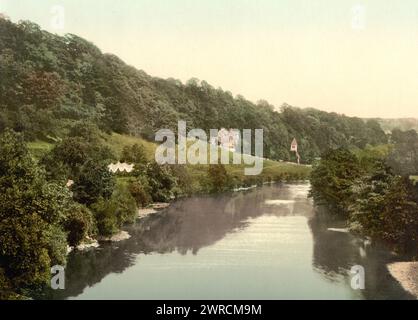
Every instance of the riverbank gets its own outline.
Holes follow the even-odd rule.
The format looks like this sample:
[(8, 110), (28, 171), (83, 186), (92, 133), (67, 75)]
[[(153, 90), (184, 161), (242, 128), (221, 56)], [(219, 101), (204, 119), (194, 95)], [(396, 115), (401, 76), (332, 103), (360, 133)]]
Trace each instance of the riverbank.
[(138, 218), (140, 219), (152, 214), (156, 213), (160, 210), (164, 209), (170, 206), (172, 202), (166, 202), (168, 203), (162, 202), (158, 202), (150, 205), (149, 207), (145, 208), (139, 208), (138, 211)]
[(128, 232), (122, 230), (115, 234), (109, 237), (100, 236), (98, 237), (98, 241), (105, 242), (117, 242), (129, 239), (131, 237)]
[(413, 295), (418, 299), (418, 262), (395, 262), (397, 263), (392, 263), (388, 265), (388, 269), (390, 273), (401, 285), (404, 289)]

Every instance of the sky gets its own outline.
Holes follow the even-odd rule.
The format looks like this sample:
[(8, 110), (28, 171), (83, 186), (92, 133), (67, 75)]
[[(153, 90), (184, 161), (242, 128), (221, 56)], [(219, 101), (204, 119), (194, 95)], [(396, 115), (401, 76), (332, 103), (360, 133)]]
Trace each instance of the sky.
[(52, 0), (0, 0), (0, 11), (8, 15), (14, 23), (21, 19), (36, 22), (44, 29), (57, 34), (73, 33), (83, 37), (92, 42), (104, 52), (116, 54), (127, 63), (143, 70), (153, 76), (179, 79), (184, 82), (193, 77), (205, 80), (212, 85), (241, 95), (254, 102), (262, 98), (279, 108), (284, 103), (301, 107), (311, 107), (361, 117), (384, 117), (389, 118), (418, 117), (418, 1), (414, 0), (256, 0)]

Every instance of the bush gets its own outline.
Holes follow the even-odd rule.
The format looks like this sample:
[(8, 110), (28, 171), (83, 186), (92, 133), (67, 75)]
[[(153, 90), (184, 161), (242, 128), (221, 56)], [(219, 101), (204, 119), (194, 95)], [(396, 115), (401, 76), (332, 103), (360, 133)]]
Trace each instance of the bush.
[(330, 150), (323, 156), (321, 161), (313, 167), (311, 175), (311, 182), (312, 188), (310, 194), (317, 203), (329, 206), (336, 214), (347, 215), (347, 209), (352, 200), (352, 187), (354, 183), (362, 174), (362, 169), (356, 156), (347, 149), (341, 148), (334, 150)]
[(194, 181), (192, 176), (189, 173), (186, 165), (170, 165), (171, 172), (176, 182), (176, 187), (172, 190), (176, 197), (182, 196), (186, 196), (194, 194), (197, 190), (196, 182)]
[(28, 152), (27, 148), (20, 135), (7, 130), (0, 138), (0, 251), (0, 266), (8, 280), (11, 288), (18, 290), (44, 284), (50, 279), (50, 269), (51, 263), (64, 263), (66, 251), (65, 235), (62, 230), (60, 225), (65, 209), (71, 201), (68, 191), (64, 187), (46, 181), (44, 172), (39, 169)]
[(146, 164), (147, 162), (146, 153), (144, 148), (142, 144), (135, 144), (131, 146), (125, 146), (122, 151), (122, 155), (120, 161), (123, 162), (138, 164)]
[(150, 195), (147, 190), (147, 187), (143, 186), (145, 185), (138, 180), (134, 181), (129, 184), (129, 191), (135, 200), (138, 207), (145, 207), (149, 205), (152, 201), (152, 197)]
[(78, 202), (88, 206), (97, 201), (97, 199), (101, 197), (107, 200), (112, 195), (115, 183), (114, 177), (105, 163), (97, 162), (90, 160), (82, 167), (80, 172), (74, 180), (74, 184), (71, 189), (74, 194), (74, 199)]
[(67, 137), (61, 142), (54, 146), (54, 148), (41, 159), (41, 163), (45, 168), (50, 178), (59, 180), (73, 178), (79, 174), (83, 167), (89, 162), (109, 164), (107, 163), (116, 158), (108, 146), (103, 145), (100, 141), (97, 133), (92, 133), (92, 137), (86, 137), (90, 131), (95, 129), (89, 129), (86, 123), (87, 128), (76, 135), (76, 133), (71, 131), (72, 136)]
[(117, 209), (116, 204), (112, 201), (107, 199), (99, 198), (97, 202), (92, 205), (91, 208), (93, 212), (95, 217), (98, 234), (102, 236), (111, 236), (118, 232), (118, 222), (115, 213)]
[(95, 233), (93, 228), (95, 228), (93, 215), (89, 209), (82, 205), (76, 204), (69, 208), (65, 219), (64, 226), (65, 230), (67, 233), (67, 241), (70, 246), (76, 246), (80, 244), (84, 238)]
[(99, 198), (99, 200), (91, 206), (92, 210), (93, 210), (99, 235), (104, 236), (110, 236), (118, 232), (119, 228), (123, 226), (126, 223), (134, 223), (138, 213), (135, 199), (130, 193), (126, 185), (120, 182), (116, 186), (115, 190), (110, 199)]
[(406, 252), (411, 251), (418, 252), (418, 193), (415, 187), (409, 179), (393, 176), (388, 170), (380, 170), (373, 175), (362, 179), (355, 185), (355, 201), (349, 208), (351, 225), (356, 227), (354, 231), (391, 245), (397, 251)]
[(224, 165), (222, 164), (217, 164), (213, 165), (209, 165), (208, 171), (208, 175), (210, 192), (217, 193), (225, 191), (229, 189), (229, 177), (226, 170)]
[(112, 196), (111, 201), (116, 208), (117, 208), (115, 213), (117, 220), (117, 226), (122, 227), (126, 223), (134, 223), (138, 214), (138, 210), (135, 198), (131, 194), (128, 189), (127, 185), (120, 183), (118, 183)]
[(173, 189), (176, 185), (176, 181), (171, 172), (170, 168), (166, 165), (160, 165), (155, 162), (150, 162), (146, 167), (145, 171), (147, 179), (150, 189), (150, 193), (153, 200), (154, 201), (166, 202), (172, 199), (173, 195)]
[(86, 120), (81, 120), (83, 121), (76, 122), (71, 128), (68, 135), (70, 137), (77, 137), (81, 138), (86, 142), (95, 144), (99, 144), (100, 138), (101, 133), (97, 125), (91, 122)]

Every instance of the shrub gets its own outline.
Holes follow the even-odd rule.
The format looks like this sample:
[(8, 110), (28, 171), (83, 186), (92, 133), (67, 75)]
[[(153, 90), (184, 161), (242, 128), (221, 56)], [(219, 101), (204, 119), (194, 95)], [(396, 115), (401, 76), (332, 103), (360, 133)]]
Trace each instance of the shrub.
[(118, 183), (112, 196), (111, 201), (116, 208), (115, 214), (117, 219), (117, 226), (122, 227), (126, 223), (131, 223), (135, 222), (138, 212), (136, 201), (129, 191), (127, 185), (120, 183)]
[(67, 241), (70, 246), (75, 246), (79, 245), (86, 236), (94, 234), (94, 222), (93, 215), (89, 209), (82, 205), (77, 204), (69, 207), (64, 223), (64, 227), (67, 234)]
[(173, 176), (169, 167), (165, 165), (160, 165), (156, 162), (152, 162), (147, 165), (145, 170), (150, 189), (150, 193), (153, 201), (158, 201), (165, 202), (170, 200), (173, 196), (173, 189), (176, 185), (175, 179)]
[(222, 164), (216, 164), (214, 165), (209, 165), (208, 172), (209, 184), (210, 191), (214, 193), (217, 193), (225, 191), (229, 189), (229, 177), (226, 170), (224, 165)]
[(147, 187), (144, 187), (144, 184), (137, 180), (130, 183), (129, 187), (129, 191), (135, 200), (138, 207), (145, 207), (152, 202), (152, 198), (149, 194), (147, 190)]
[(78, 202), (88, 206), (97, 201), (100, 196), (107, 200), (112, 195), (115, 183), (114, 177), (111, 172), (109, 172), (107, 165), (101, 162), (97, 162), (90, 160), (82, 167), (80, 172), (74, 180), (74, 185), (71, 187), (74, 194), (74, 199)]
[(379, 171), (379, 180), (376, 175), (361, 179), (354, 188), (355, 192), (355, 201), (349, 208), (351, 225), (355, 227), (353, 230), (364, 235), (391, 245), (397, 251), (411, 251), (418, 252), (418, 192), (409, 179), (396, 176), (387, 171)]
[(361, 176), (362, 172), (359, 162), (356, 156), (348, 150), (343, 148), (328, 151), (323, 157), (320, 163), (316, 164), (313, 168), (311, 175), (311, 182), (312, 188), (310, 194), (318, 204), (324, 204), (333, 209), (335, 213), (345, 215), (347, 214), (347, 209), (352, 200), (352, 187), (355, 181)]
[(117, 209), (116, 204), (112, 201), (107, 199), (99, 198), (97, 202), (92, 205), (91, 208), (93, 212), (95, 217), (98, 234), (102, 236), (111, 236), (116, 233), (117, 233), (118, 229), (118, 222), (115, 213)]
[(138, 164), (146, 164), (147, 162), (146, 153), (144, 148), (142, 144), (135, 144), (131, 146), (125, 146), (122, 151), (122, 155), (120, 161), (123, 162)]
[(4, 270), (4, 275), (8, 278), (8, 282), (12, 288), (18, 290), (44, 284), (49, 280), (51, 263), (64, 263), (66, 250), (65, 234), (61, 230), (60, 223), (66, 207), (71, 200), (68, 193), (63, 186), (47, 182), (43, 171), (39, 169), (28, 152), (27, 148), (20, 135), (7, 130), (0, 138), (0, 258), (0, 268)]

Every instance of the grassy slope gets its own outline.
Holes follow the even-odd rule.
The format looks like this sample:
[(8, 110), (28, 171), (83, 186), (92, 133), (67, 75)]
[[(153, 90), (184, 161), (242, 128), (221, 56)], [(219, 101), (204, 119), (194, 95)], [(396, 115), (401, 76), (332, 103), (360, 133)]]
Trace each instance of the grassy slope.
[[(263, 172), (260, 174), (265, 178), (270, 177), (274, 180), (276, 177), (288, 174), (297, 174), (301, 176), (308, 176), (311, 170), (309, 166), (298, 165), (290, 163), (280, 162), (265, 159)], [(135, 137), (116, 134), (112, 134), (108, 139), (106, 143), (115, 153), (119, 157), (124, 146), (129, 146), (138, 143), (142, 144), (147, 151), (148, 159), (151, 160), (154, 158), (155, 151), (157, 147), (157, 144)], [(207, 165), (188, 165), (188, 169), (192, 176), (198, 178), (202, 175), (206, 175)], [(244, 175), (244, 169), (245, 165), (231, 165), (225, 165), (229, 174), (241, 177)], [(229, 156), (232, 157), (232, 152)]]
[[(269, 160), (264, 160), (264, 168), (261, 175), (265, 181), (269, 176), (272, 180), (285, 179), (289, 175), (295, 176), (295, 175), (306, 178), (312, 169), (308, 166), (298, 165), (290, 163), (280, 162)], [(118, 158), (121, 156), (122, 151), (125, 146), (130, 146), (136, 143), (143, 145), (148, 156), (148, 160), (153, 160), (157, 144), (136, 137), (116, 134), (114, 132), (113, 134), (105, 137), (105, 144), (108, 145)], [(36, 141), (28, 143), (28, 146), (35, 158), (39, 158), (53, 147), (53, 144), (46, 142)], [(187, 169), (193, 178), (193, 180), (199, 180), (205, 177), (207, 172), (207, 165), (188, 165)], [(240, 178), (244, 178), (244, 164), (238, 165), (234, 165), (226, 165), (227, 170), (230, 175)], [(232, 152), (229, 156), (232, 157)]]

